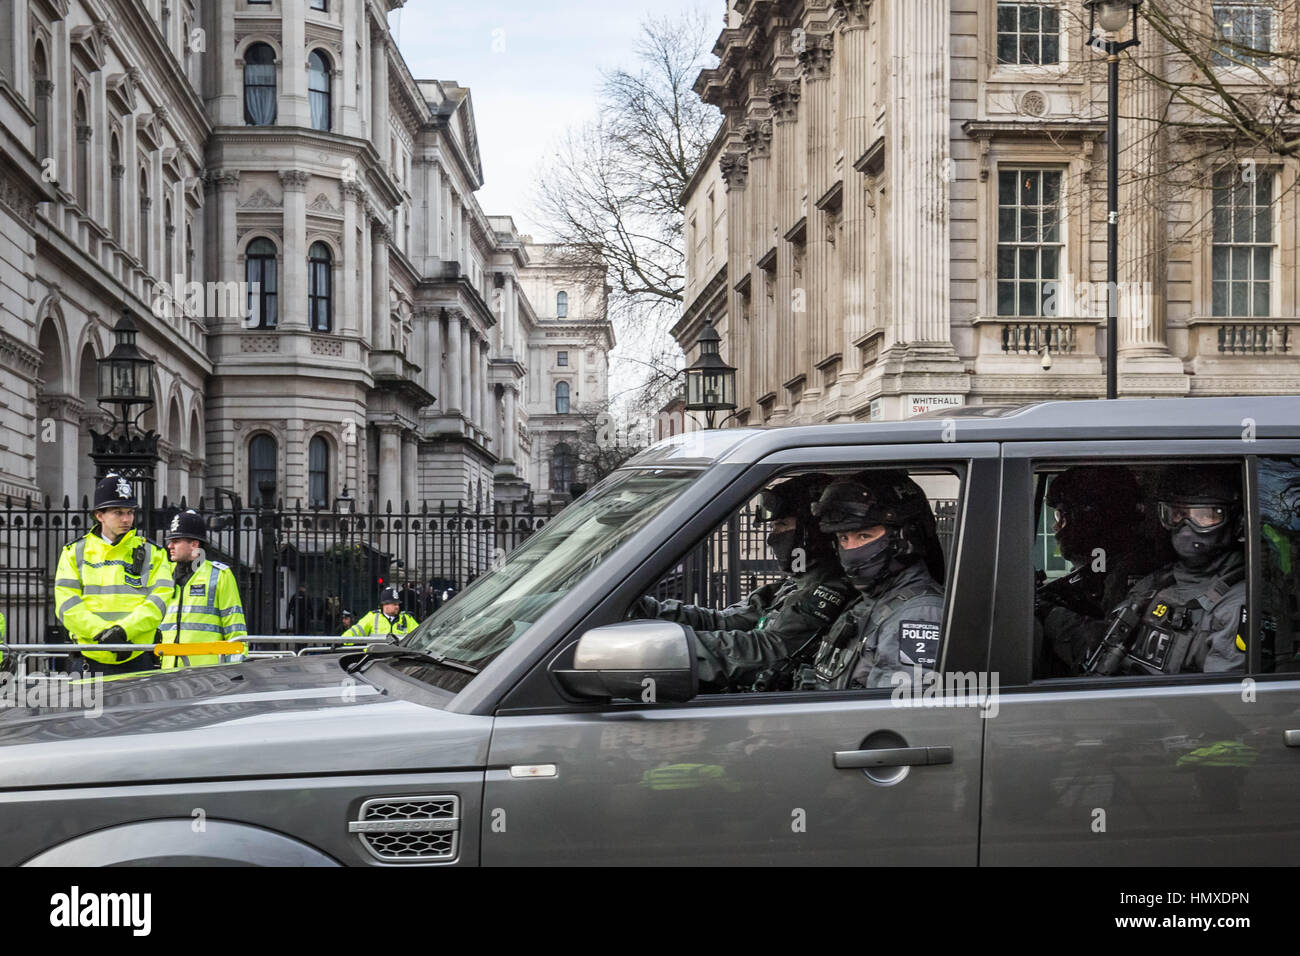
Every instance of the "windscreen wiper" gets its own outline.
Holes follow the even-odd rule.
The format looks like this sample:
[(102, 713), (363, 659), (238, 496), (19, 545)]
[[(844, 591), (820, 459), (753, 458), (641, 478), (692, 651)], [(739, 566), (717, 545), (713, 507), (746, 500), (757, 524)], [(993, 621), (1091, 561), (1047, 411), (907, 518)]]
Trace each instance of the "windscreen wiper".
[(471, 665), (400, 645), (376, 645), (368, 648), (353, 662), (346, 666), (347, 673), (355, 673), (368, 662), (380, 659), (394, 660), (399, 659), (416, 660), (435, 664), (476, 676), (480, 671)]

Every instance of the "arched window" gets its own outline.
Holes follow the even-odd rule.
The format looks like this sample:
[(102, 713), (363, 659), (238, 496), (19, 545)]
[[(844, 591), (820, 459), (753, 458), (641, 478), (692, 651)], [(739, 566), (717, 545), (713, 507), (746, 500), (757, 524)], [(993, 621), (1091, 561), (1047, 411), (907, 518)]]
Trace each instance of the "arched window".
[(250, 46), (244, 53), (244, 102), (245, 122), (249, 125), (270, 125), (276, 122), (276, 67), (274, 50), (266, 43), (257, 43)]
[(328, 503), (329, 485), (329, 463), (328, 444), (325, 438), (318, 435), (309, 442), (309, 507), (326, 507)]
[(252, 439), (249, 446), (249, 506), (258, 507), (262, 501), (261, 482), (266, 481), (272, 485), (271, 495), (274, 500), (277, 469), (277, 447), (275, 439), (265, 434), (259, 434)]
[(78, 92), (75, 110), (75, 131), (76, 152), (75, 188), (78, 200), (83, 209), (88, 212), (90, 208), (90, 141), (92, 130), (89, 124), (85, 96)]
[(248, 314), (251, 327), (264, 328), (276, 328), (278, 323), (277, 294), (277, 263), (275, 246), (269, 239), (259, 238), (249, 244), (246, 255), (246, 280), (248, 287)]
[(557, 318), (566, 318), (568, 309), (568, 295), (566, 291), (561, 291), (557, 293)]
[(321, 51), (314, 51), (309, 55), (308, 64), (309, 71), (308, 78), (309, 97), (312, 129), (327, 131), (331, 130), (331, 70), (329, 61)]
[(139, 257), (146, 270), (149, 270), (150, 247), (149, 224), (149, 212), (151, 205), (149, 190), (148, 174), (146, 168), (142, 166), (139, 171), (139, 222), (138, 226), (139, 242)]
[(192, 232), (192, 222), (187, 221), (185, 232), (185, 276), (187, 282), (195, 280), (194, 263), (194, 259), (195, 253)]
[(36, 42), (33, 58), (33, 76), (35, 97), (37, 162), (43, 165), (46, 159), (50, 157), (50, 107), (54, 85), (50, 78), (47, 59), (43, 43)]
[(118, 137), (114, 134), (111, 138), (110, 153), (111, 195), (111, 208), (109, 212), (112, 225), (112, 231), (120, 243), (124, 241), (125, 235), (125, 213), (123, 209), (123, 198), (122, 193), (125, 168), (122, 162), (121, 153)]
[(570, 387), (568, 382), (557, 382), (555, 390), (556, 414), (568, 414), (570, 409)]
[(312, 331), (328, 332), (332, 330), (331, 256), (329, 248), (324, 242), (314, 242), (310, 248), (309, 255), (309, 324)]
[(553, 450), (551, 464), (551, 490), (562, 493), (567, 493), (570, 485), (574, 479), (574, 463), (572, 451), (567, 444), (559, 443)]

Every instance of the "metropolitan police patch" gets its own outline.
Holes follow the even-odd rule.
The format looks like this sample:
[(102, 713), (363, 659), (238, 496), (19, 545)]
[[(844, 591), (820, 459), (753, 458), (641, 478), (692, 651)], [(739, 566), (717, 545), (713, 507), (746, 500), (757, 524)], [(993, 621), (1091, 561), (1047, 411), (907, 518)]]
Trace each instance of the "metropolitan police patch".
[(844, 595), (836, 589), (823, 585), (818, 585), (809, 596), (805, 603), (807, 612), (825, 624), (830, 624), (837, 618), (843, 609), (846, 599)]
[(900, 625), (899, 645), (900, 651), (900, 664), (932, 669), (936, 666), (940, 640), (940, 627), (937, 623), (917, 621), (903, 621)]

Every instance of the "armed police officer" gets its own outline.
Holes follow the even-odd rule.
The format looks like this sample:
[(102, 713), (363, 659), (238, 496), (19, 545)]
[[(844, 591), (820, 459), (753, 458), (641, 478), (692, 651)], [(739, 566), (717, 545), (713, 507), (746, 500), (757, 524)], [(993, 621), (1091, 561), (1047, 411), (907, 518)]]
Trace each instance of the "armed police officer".
[(1053, 532), (1062, 557), (1073, 566), (1067, 574), (1037, 587), (1035, 597), (1036, 641), (1041, 641), (1037, 674), (1046, 677), (1070, 676), (1079, 666), (1068, 640), (1059, 639), (1081, 619), (1103, 620), (1141, 578), (1162, 564), (1167, 552), (1146, 533), (1139, 484), (1128, 467), (1084, 465), (1071, 468), (1052, 478), (1044, 499), (1055, 512)]
[(418, 622), (409, 614), (402, 611), (400, 595), (397, 588), (393, 586), (386, 586), (381, 593), (379, 610), (371, 611), (341, 635), (347, 637), (355, 637), (375, 635), (391, 636), (394, 640), (400, 640), (416, 628)]
[(643, 597), (636, 609), (640, 616), (673, 620), (686, 626), (696, 648), (701, 687), (713, 691), (745, 689), (772, 690), (790, 689), (798, 656), (811, 651), (820, 635), (826, 632), (852, 600), (852, 589), (839, 568), (830, 539), (817, 529), (810, 506), (827, 482), (823, 475), (806, 475), (787, 480), (759, 495), (754, 521), (771, 529), (765, 539), (785, 577), (754, 592), (742, 603), (720, 610)]
[[(56, 616), (77, 644), (117, 643), (153, 644), (172, 586), (169, 563), (163, 549), (152, 544), (133, 529), (137, 504), (131, 484), (118, 474), (110, 474), (96, 484), (92, 509), (95, 524), (84, 537), (64, 547), (57, 565), (55, 585)], [(113, 674), (149, 670), (154, 666), (152, 654), (87, 650), (83, 652), (92, 673)]]
[(1239, 470), (1235, 465), (1173, 465), (1161, 474), (1156, 495), (1160, 525), (1167, 531), (1177, 560), (1140, 580), (1105, 621), (1079, 620), (1068, 638), (1085, 653), (1083, 674), (1168, 674), (1184, 672), (1220, 672), (1244, 669), (1246, 654), (1246, 595), (1244, 545), (1244, 521)]
[(943, 591), (944, 563), (930, 506), (922, 489), (902, 470), (868, 471), (830, 483), (813, 509), (823, 531), (835, 534), (841, 566), (859, 595), (817, 647), (813, 663), (801, 670), (798, 686), (802, 689), (878, 688), (915, 681), (923, 670), (933, 670), (938, 663), (944, 602)]
[[(201, 515), (192, 509), (174, 516), (165, 536), (167, 549), (173, 563), (172, 572), (174, 587), (159, 629), (164, 643), (194, 644), (221, 641), (243, 641), (247, 636), (245, 618), (236, 580), (230, 568), (223, 563), (207, 560), (203, 550), (207, 545), (207, 525)], [(220, 663), (220, 655), (189, 655), (178, 657), (163, 657), (162, 668), (169, 669), (186, 666), (203, 666)]]

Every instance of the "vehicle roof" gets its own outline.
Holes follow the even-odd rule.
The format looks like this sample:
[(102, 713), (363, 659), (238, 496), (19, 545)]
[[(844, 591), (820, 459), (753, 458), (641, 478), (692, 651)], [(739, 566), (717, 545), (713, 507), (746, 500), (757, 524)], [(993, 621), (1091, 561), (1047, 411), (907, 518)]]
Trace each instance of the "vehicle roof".
[(782, 449), (840, 445), (957, 442), (1030, 442), (1167, 439), (1300, 438), (1300, 399), (1299, 395), (1196, 398), (1055, 401), (1020, 405), (982, 405), (938, 410), (898, 422), (868, 422), (733, 429), (688, 433), (660, 443), (633, 459), (630, 465), (707, 462), (750, 463)]

